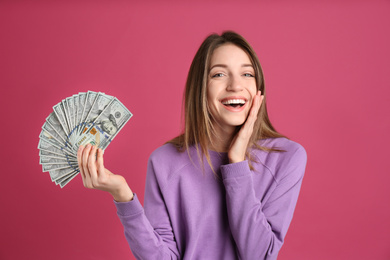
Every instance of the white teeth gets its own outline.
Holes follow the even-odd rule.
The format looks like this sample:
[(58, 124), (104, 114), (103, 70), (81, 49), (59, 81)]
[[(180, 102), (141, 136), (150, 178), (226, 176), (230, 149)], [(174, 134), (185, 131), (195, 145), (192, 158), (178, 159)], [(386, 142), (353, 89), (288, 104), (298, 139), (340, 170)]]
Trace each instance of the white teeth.
[(229, 99), (231, 100), (226, 100), (221, 103), (225, 105), (234, 104), (245, 104), (245, 100), (241, 99)]

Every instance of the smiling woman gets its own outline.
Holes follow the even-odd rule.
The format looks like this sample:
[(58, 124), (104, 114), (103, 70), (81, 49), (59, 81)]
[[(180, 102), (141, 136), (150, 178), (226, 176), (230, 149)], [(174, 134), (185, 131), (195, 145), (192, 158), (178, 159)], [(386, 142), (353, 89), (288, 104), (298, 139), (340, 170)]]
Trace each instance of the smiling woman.
[(81, 147), (78, 152), (78, 161), (85, 187), (106, 190), (114, 197), (117, 213), (124, 227), (126, 238), (134, 255), (141, 259), (276, 259), (293, 215), (306, 165), (306, 152), (302, 146), (284, 137), (275, 130), (268, 117), (265, 101), (265, 87), (261, 66), (255, 53), (243, 37), (233, 32), (226, 32), (221, 35), (213, 34), (205, 39), (194, 58), (187, 78), (184, 109), (185, 117), (185, 128), (181, 134), (153, 152), (149, 158), (146, 182), (144, 208), (123, 177), (112, 173), (104, 167), (102, 151), (91, 146)]

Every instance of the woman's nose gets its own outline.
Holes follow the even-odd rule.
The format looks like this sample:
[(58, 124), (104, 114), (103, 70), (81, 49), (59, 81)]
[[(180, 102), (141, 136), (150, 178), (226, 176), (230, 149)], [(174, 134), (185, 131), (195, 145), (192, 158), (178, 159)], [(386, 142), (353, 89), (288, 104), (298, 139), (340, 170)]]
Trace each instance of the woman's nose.
[(230, 76), (227, 87), (228, 92), (229, 91), (241, 91), (243, 88), (242, 83), (240, 77), (236, 76)]

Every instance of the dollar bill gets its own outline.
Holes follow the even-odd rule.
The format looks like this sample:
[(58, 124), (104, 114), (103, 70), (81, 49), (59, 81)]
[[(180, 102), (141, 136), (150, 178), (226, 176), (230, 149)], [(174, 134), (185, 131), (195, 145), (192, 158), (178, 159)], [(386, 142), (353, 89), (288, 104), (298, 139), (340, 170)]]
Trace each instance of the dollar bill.
[(85, 110), (86, 104), (86, 102), (91, 91), (86, 92), (88, 93), (79, 93), (80, 98), (79, 99), (80, 102), (79, 107), (81, 112), (80, 114), (78, 126), (78, 132), (79, 134), (82, 128), (81, 125), (83, 124), (84, 120), (84, 116), (86, 112)]
[(62, 107), (62, 103), (59, 103), (53, 107), (53, 110), (63, 129), (66, 134), (66, 136), (67, 138), (70, 132), (70, 129), (66, 120), (66, 118), (63, 111)]
[[(67, 157), (62, 154), (58, 154), (54, 152), (43, 149), (39, 149), (39, 156), (42, 157), (46, 157), (44, 156), (51, 157), (60, 157), (65, 158)], [(71, 157), (74, 158), (76, 157)]]
[(96, 127), (99, 131), (102, 131), (109, 136), (101, 142), (100, 148), (104, 150), (120, 131), (133, 115), (118, 99), (114, 98), (113, 102), (101, 113), (94, 123)]
[(90, 143), (99, 147), (104, 150), (132, 116), (131, 112), (118, 100), (115, 98), (109, 104), (92, 122), (85, 126), (83, 133), (80, 137), (75, 144), (76, 147)]
[(51, 143), (44, 141), (46, 140), (40, 139), (38, 144), (39, 154), (40, 156), (47, 155), (57, 156), (68, 157), (66, 156), (77, 158), (73, 156), (75, 155), (67, 155), (61, 150), (51, 145)]
[(73, 95), (74, 108), (75, 120), (75, 124), (74, 122), (75, 126), (74, 131), (77, 132), (79, 128), (78, 129), (79, 113), (79, 95)]
[(59, 146), (68, 151), (72, 152), (72, 148), (73, 149), (68, 141), (64, 139), (64, 137), (60, 135), (60, 134), (47, 120), (42, 127), (42, 131), (40, 137), (43, 135), (46, 136), (43, 138), (47, 138), (54, 142), (56, 142)]
[(101, 115), (111, 104), (114, 100), (114, 97), (106, 95), (103, 93), (98, 93), (98, 96), (96, 101), (91, 108), (87, 118), (86, 117), (85, 121), (89, 128), (83, 130), (83, 133), (88, 132), (96, 123), (96, 122)]
[(55, 113), (53, 111), (46, 119), (46, 121), (44, 125), (47, 124), (53, 129), (53, 131), (57, 133), (58, 137), (62, 140), (66, 147), (71, 145), (68, 145), (67, 135), (64, 130), (62, 126)]
[(99, 93), (90, 91), (88, 91), (88, 96), (87, 98), (84, 106), (85, 112), (83, 115), (82, 122), (79, 134), (81, 134), (83, 130), (83, 129), (88, 122), (87, 119), (89, 118), (89, 114), (92, 112), (91, 110), (95, 103), (98, 97)]
[(59, 164), (57, 165), (67, 164), (72, 167), (76, 167), (78, 163), (77, 160), (78, 159), (69, 159), (65, 157), (47, 156), (41, 156), (40, 158), (40, 162), (41, 166), (43, 164), (49, 165), (50, 164)]
[(76, 171), (75, 171), (71, 172), (71, 173), (56, 180), (55, 182), (58, 186), (58, 183), (62, 189), (66, 184), (67, 184), (80, 173)]
[[(73, 154), (72, 148), (67, 146), (66, 146), (60, 142), (49, 132), (45, 129), (42, 129), (42, 130), (39, 136), (40, 139), (45, 141), (49, 143), (53, 146), (60, 150), (61, 150), (66, 154), (70, 155)], [(46, 125), (42, 126), (45, 127), (45, 126)]]
[(72, 174), (78, 171), (74, 169), (69, 167), (70, 168), (54, 169), (49, 171), (50, 179), (51, 177), (52, 182), (58, 182), (59, 179), (63, 178)]
[(74, 169), (67, 163), (63, 163), (65, 164), (41, 164), (43, 172), (49, 172), (55, 170), (70, 169)]

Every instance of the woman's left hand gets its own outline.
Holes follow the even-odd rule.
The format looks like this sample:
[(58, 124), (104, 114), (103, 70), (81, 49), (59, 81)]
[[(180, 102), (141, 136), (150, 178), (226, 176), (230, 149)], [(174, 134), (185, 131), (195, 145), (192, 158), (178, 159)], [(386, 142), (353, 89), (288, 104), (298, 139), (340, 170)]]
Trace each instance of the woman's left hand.
[(230, 147), (228, 153), (229, 162), (232, 163), (240, 162), (245, 160), (245, 155), (250, 138), (253, 132), (254, 124), (257, 119), (258, 112), (262, 103), (264, 96), (261, 96), (261, 92), (259, 90), (253, 99), (252, 106), (249, 113), (247, 118), (240, 130), (233, 139)]

